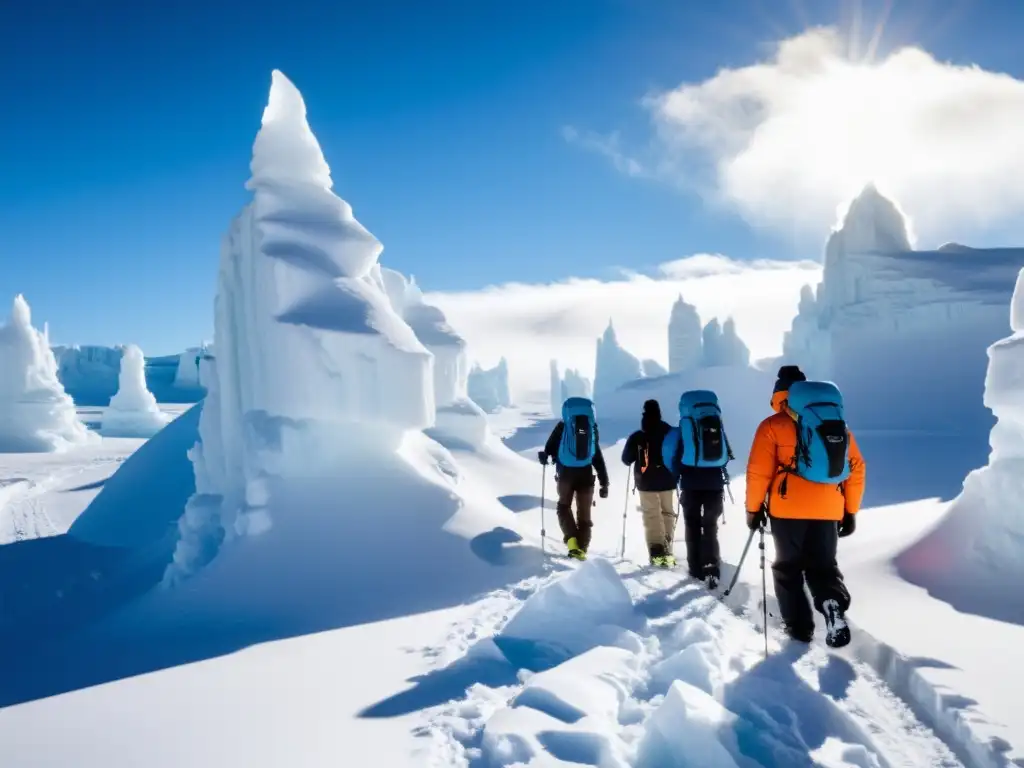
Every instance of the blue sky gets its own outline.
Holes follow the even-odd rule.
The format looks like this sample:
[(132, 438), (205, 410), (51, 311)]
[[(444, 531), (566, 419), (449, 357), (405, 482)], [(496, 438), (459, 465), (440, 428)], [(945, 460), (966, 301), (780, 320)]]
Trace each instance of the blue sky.
[[(563, 126), (646, 139), (650, 119), (638, 103), (645, 93), (711, 77), (719, 68), (754, 63), (769, 43), (819, 23), (851, 28), (851, 4), (728, 0), (718, 3), (642, 0), (521, 0), (517, 2), (341, 2), (235, 3), (191, 0), (169, 4), (109, 0), (68, 4), (58, 13), (45, 3), (5, 3), (0, 11), (0, 65), (6, 74), (0, 135), (0, 299), (24, 292), (39, 324), (48, 320), (55, 343), (139, 343), (148, 354), (168, 354), (211, 336), (213, 295), (220, 237), (244, 202), (249, 156), (274, 67), (283, 70), (302, 91), (340, 195), (352, 203), (357, 217), (385, 243), (383, 262), (416, 277), (428, 290), (466, 290), (509, 281), (542, 282), (573, 276), (607, 277), (620, 265), (640, 270), (696, 252), (721, 252), (740, 259), (818, 257), (815, 245), (751, 228), (736, 214), (710, 208), (670, 185), (630, 177), (596, 154), (564, 140)], [(1019, 75), (1024, 67), (1019, 44), (1024, 12), (1019, 3), (952, 0), (914, 0), (895, 4), (881, 46), (915, 42), (940, 58)], [(883, 3), (863, 3), (865, 24), (881, 17)]]

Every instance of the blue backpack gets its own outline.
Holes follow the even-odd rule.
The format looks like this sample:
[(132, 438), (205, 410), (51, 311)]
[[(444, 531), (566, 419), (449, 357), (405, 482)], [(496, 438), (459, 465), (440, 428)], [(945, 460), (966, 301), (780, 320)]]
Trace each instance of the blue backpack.
[(721, 410), (716, 393), (708, 390), (693, 390), (682, 393), (679, 403), (680, 422), (678, 427), (672, 428), (666, 436), (662, 448), (666, 466), (676, 471), (677, 462), (683, 466), (721, 468), (734, 458), (723, 426)]
[(581, 397), (570, 397), (562, 405), (563, 432), (558, 451), (557, 462), (564, 467), (585, 467), (591, 464), (595, 453), (598, 437), (594, 405), (591, 400)]
[(843, 396), (834, 383), (819, 381), (793, 382), (790, 387), (787, 400), (789, 409), (796, 415), (797, 441), (794, 467), (788, 471), (811, 482), (826, 484), (838, 484), (849, 478), (850, 470), (848, 457), (850, 440), (844, 412)]

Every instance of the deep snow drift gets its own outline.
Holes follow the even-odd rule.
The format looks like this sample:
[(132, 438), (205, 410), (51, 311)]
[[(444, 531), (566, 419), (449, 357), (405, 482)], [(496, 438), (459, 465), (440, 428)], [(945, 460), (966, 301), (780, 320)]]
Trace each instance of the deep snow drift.
[(23, 296), (17, 295), (14, 300), (9, 320), (0, 330), (0, 452), (38, 452), (55, 451), (96, 440), (96, 435), (90, 432), (78, 417), (71, 397), (67, 395), (57, 376), (57, 364), (45, 330), (41, 333), (32, 326), (30, 308)]
[(510, 392), (508, 364), (506, 359), (502, 357), (497, 365), (490, 369), (484, 369), (478, 364), (474, 364), (469, 373), (467, 387), (469, 398), (487, 412), (494, 412), (501, 408), (510, 408), (513, 404)]
[(150, 437), (164, 427), (171, 419), (158, 408), (156, 399), (147, 387), (144, 373), (145, 360), (141, 349), (135, 345), (127, 345), (124, 350), (120, 363), (119, 387), (103, 415), (101, 430), (105, 436), (138, 437)]
[(1011, 335), (988, 347), (989, 363), (985, 380), (984, 403), (998, 419), (990, 434), (991, 452), (987, 466), (970, 473), (965, 482), (963, 492), (953, 504), (947, 517), (935, 531), (902, 554), (897, 560), (901, 575), (914, 583), (927, 587), (932, 594), (951, 603), (957, 609), (1017, 623), (1024, 623), (1024, 604), (1007, 590), (1006, 585), (1024, 582), (1024, 392), (1024, 271), (1019, 272), (1010, 312)]

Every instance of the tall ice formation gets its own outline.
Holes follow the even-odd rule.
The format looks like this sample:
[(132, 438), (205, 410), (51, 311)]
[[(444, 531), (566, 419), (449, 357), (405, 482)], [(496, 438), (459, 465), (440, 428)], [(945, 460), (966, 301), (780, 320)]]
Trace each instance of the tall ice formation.
[(692, 370), (701, 366), (703, 357), (701, 321), (696, 307), (684, 301), (681, 294), (672, 307), (668, 329), (669, 359), (669, 373), (677, 373)]
[(598, 399), (604, 394), (609, 394), (625, 383), (642, 377), (643, 372), (640, 360), (627, 351), (619, 344), (611, 319), (602, 337), (598, 338), (596, 348), (596, 360), (594, 384), (594, 398)]
[(553, 360), (550, 363), (550, 405), (552, 416), (560, 416), (562, 403), (570, 397), (581, 397), (590, 398), (594, 396), (590, 380), (584, 376), (576, 369), (566, 369), (564, 377), (560, 375), (557, 361)]
[(0, 452), (51, 452), (94, 441), (98, 439), (79, 419), (73, 402), (58, 379), (57, 363), (49, 342), (47, 330), (40, 332), (32, 326), (30, 307), (22, 295), (16, 295), (7, 325), (0, 326)]
[(105, 436), (150, 437), (161, 429), (170, 421), (170, 417), (159, 409), (156, 399), (148, 389), (145, 378), (145, 360), (141, 349), (135, 345), (127, 345), (123, 350), (120, 363), (119, 386), (102, 417), (101, 428)]
[(484, 411), (493, 412), (501, 408), (511, 407), (513, 403), (510, 392), (508, 364), (506, 359), (502, 357), (497, 365), (490, 369), (483, 369), (479, 364), (475, 364), (470, 370), (468, 380), (468, 392), (470, 399), (479, 405)]
[(406, 431), (432, 427), (435, 416), (432, 356), (393, 307), (378, 262), (383, 245), (354, 218), (351, 206), (333, 193), (329, 168), (306, 119), (306, 108), (300, 93), (284, 75), (274, 70), (268, 103), (255, 141), (248, 183), (253, 198), (233, 221), (222, 244), (214, 324), (215, 361), (201, 361), (200, 376), (209, 381), (199, 426), (200, 440), (191, 452), (197, 487), (182, 519), (180, 543), (165, 578), (169, 583), (189, 574), (211, 557), (222, 538), (262, 532), (272, 524), (273, 489), (290, 480), (337, 476), (339, 466), (379, 451), (394, 452)]

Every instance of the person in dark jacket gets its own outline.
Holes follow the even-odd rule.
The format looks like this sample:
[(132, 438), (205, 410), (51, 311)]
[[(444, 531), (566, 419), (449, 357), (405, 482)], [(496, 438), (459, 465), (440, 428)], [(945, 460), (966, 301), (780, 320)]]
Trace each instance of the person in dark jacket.
[(651, 565), (668, 568), (676, 564), (671, 550), (675, 532), (676, 517), (675, 510), (675, 477), (669, 468), (665, 466), (662, 451), (662, 444), (671, 427), (662, 418), (659, 402), (652, 399), (644, 403), (640, 429), (630, 435), (625, 444), (622, 455), (623, 464), (634, 466), (635, 486), (640, 496), (645, 535)]
[(724, 512), (724, 489), (725, 485), (724, 468), (694, 467), (679, 465), (680, 489), (688, 572), (691, 577), (706, 581), (709, 588), (714, 589), (720, 578), (720, 550), (718, 538), (718, 520)]
[[(592, 509), (595, 483), (594, 470), (600, 485), (600, 498), (608, 498), (609, 480), (605, 462), (599, 443), (599, 433), (595, 424), (594, 432), (595, 446), (591, 465), (579, 467), (564, 467), (557, 460), (559, 447), (564, 431), (564, 422), (558, 421), (538, 457), (541, 463), (547, 465), (549, 456), (555, 458), (555, 476), (558, 499), (556, 506), (557, 519), (565, 542), (569, 550), (569, 557), (585, 561), (592, 535)], [(575, 518), (572, 511), (572, 504), (574, 497), (576, 505)]]

